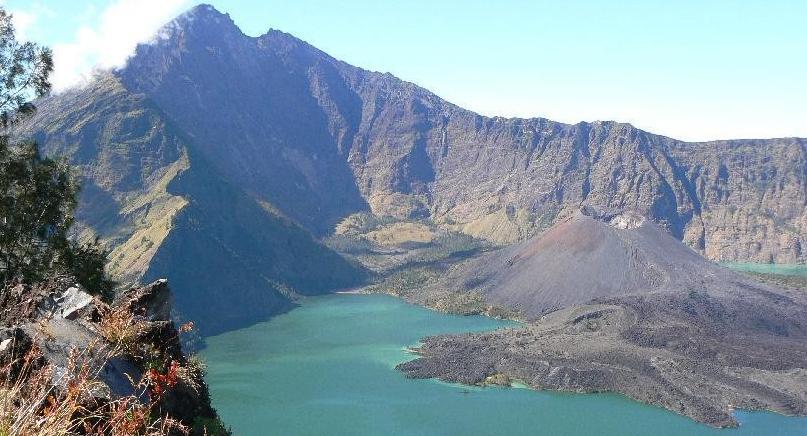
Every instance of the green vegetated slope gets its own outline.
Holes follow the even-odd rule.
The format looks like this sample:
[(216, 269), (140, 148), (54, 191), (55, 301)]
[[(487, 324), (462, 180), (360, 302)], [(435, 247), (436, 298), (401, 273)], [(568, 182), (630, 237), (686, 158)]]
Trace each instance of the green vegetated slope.
[(80, 172), (82, 188), (77, 216), (79, 236), (85, 238), (100, 236), (113, 250), (110, 257), (110, 270), (120, 280), (133, 281), (139, 278), (170, 229), (173, 216), (186, 205), (187, 199), (167, 192), (167, 185), (178, 173), (189, 168), (186, 145), (170, 128), (159, 111), (145, 97), (129, 93), (113, 75), (103, 75), (84, 88), (40, 101), (38, 114), (32, 121), (31, 133), (47, 154), (66, 157)]

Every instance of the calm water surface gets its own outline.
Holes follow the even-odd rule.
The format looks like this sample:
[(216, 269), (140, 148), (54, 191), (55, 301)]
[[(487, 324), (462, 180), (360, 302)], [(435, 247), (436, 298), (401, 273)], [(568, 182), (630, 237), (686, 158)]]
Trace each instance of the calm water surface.
[(740, 429), (715, 430), (661, 409), (644, 405), (613, 394), (567, 394), (508, 388), (477, 388), (446, 384), (432, 380), (409, 380), (393, 369), (396, 364), (414, 358), (404, 349), (426, 335), (496, 329), (513, 324), (482, 317), (464, 317), (441, 314), (382, 295), (333, 295), (310, 299), (299, 308), (261, 324), (210, 338), (203, 354), (209, 365), (208, 377), (214, 405), (237, 435), (641, 435), (807, 435), (807, 419), (786, 417), (764, 412), (739, 412)]
[(801, 264), (772, 264), (750, 263), (741, 263), (728, 262), (720, 264), (729, 268), (750, 272), (798, 276), (807, 277), (807, 265)]

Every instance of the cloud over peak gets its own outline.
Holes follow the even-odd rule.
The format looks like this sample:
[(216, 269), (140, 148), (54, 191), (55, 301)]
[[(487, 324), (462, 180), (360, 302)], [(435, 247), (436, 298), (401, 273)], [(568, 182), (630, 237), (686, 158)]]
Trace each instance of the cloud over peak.
[(53, 86), (57, 92), (78, 84), (90, 77), (94, 70), (115, 68), (123, 66), (128, 58), (133, 54), (138, 43), (149, 41), (154, 36), (158, 29), (188, 6), (189, 0), (117, 0), (112, 2), (97, 15), (92, 23), (86, 23), (79, 27), (70, 41), (53, 45), (56, 68), (52, 77)]

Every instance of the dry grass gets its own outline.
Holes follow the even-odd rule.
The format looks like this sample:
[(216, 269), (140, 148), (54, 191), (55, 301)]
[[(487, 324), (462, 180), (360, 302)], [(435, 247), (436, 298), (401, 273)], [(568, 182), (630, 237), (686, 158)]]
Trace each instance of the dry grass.
[(121, 398), (107, 399), (102, 394), (107, 388), (98, 376), (109, 358), (122, 355), (143, 359), (157, 356), (147, 356), (149, 350), (143, 349), (140, 339), (146, 328), (145, 322), (132, 315), (125, 304), (114, 308), (102, 307), (99, 330), (105, 341), (97, 341), (82, 350), (71, 350), (66, 368), (43, 364), (42, 352), (34, 345), (23, 357), (14, 358), (0, 369), (0, 436), (42, 436), (83, 434), (92, 435), (146, 435), (151, 436), (188, 434), (189, 429), (170, 417), (154, 417), (155, 408), (162, 396), (180, 381), (195, 389), (202, 367), (198, 365), (182, 365), (174, 359), (163, 369), (149, 369), (141, 380), (132, 380), (135, 394)]
[[(0, 436), (49, 436), (82, 434), (119, 436), (128, 435), (159, 436), (173, 434), (188, 434), (188, 429), (169, 417), (152, 417), (156, 399), (154, 395), (133, 395), (108, 401), (98, 397), (104, 386), (97, 376), (106, 359), (98, 359), (99, 352), (111, 352), (94, 346), (84, 351), (72, 350), (66, 368), (58, 368), (48, 364), (40, 365), (41, 352), (35, 346), (23, 357), (13, 360), (0, 369)], [(142, 393), (151, 392), (155, 385), (151, 378), (145, 377), (137, 385), (136, 391)]]
[(388, 246), (394, 246), (408, 242), (423, 243), (429, 243), (433, 241), (436, 235), (427, 225), (421, 223), (407, 222), (397, 222), (377, 229), (369, 232), (364, 236), (366, 239), (381, 245)]
[[(37, 368), (41, 355), (38, 349), (34, 348), (21, 359), (10, 362), (2, 369), (0, 388), (0, 436), (25, 435), (56, 435), (71, 434), (80, 428), (80, 424), (71, 419), (82, 408), (75, 382), (66, 384), (67, 388), (60, 401), (55, 400), (57, 394), (51, 383), (53, 368), (48, 366), (41, 368)], [(90, 390), (93, 386), (87, 386)]]
[(117, 307), (105, 307), (99, 308), (101, 315), (99, 326), (100, 333), (112, 346), (116, 353), (133, 356), (137, 356), (140, 345), (139, 340), (145, 329), (145, 323), (139, 320), (126, 308), (127, 304), (122, 304)]
[(453, 226), (455, 229), (472, 236), (492, 242), (496, 244), (508, 244), (528, 238), (533, 230), (533, 224), (530, 219), (530, 213), (524, 209), (517, 209), (513, 215), (508, 214), (506, 209), (500, 209), (496, 211), (473, 220), (462, 225)]
[(109, 255), (109, 272), (112, 277), (121, 282), (136, 282), (148, 268), (149, 264), (171, 229), (174, 218), (189, 203), (183, 197), (170, 194), (167, 187), (178, 175), (189, 168), (188, 156), (184, 151), (182, 156), (172, 164), (157, 171), (161, 171), (165, 173), (140, 195), (128, 202), (120, 211), (121, 220), (118, 224), (118, 229), (126, 233), (126, 241), (116, 246)]

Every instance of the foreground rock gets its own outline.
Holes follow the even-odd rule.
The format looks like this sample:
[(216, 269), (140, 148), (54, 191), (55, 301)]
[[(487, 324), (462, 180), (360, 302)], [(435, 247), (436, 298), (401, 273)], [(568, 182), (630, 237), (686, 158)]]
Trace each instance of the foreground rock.
[[(454, 291), (478, 292), (492, 301), (523, 309), (532, 321), (524, 327), (487, 333), (425, 338), (418, 359), (398, 365), (408, 376), (420, 378), (435, 377), (454, 382), (482, 385), (509, 379), (520, 379), (533, 388), (581, 392), (618, 392), (645, 403), (655, 404), (715, 427), (736, 426), (733, 409), (771, 410), (788, 415), (807, 415), (807, 295), (800, 289), (771, 286), (711, 264), (655, 227), (630, 214), (626, 215), (581, 215), (554, 227), (544, 237), (518, 247), (491, 253), (469, 265), (462, 265), (436, 283), (450, 287), (452, 277), (467, 278), (472, 270), (486, 279), (475, 280), (472, 287), (455, 282)], [(553, 308), (566, 305), (570, 307), (547, 312)]]
[(33, 356), (34, 360), (27, 369), (29, 375), (42, 368), (47, 368), (55, 395), (75, 389), (77, 377), (65, 375), (81, 371), (81, 366), (88, 366), (87, 386), (91, 386), (91, 399), (81, 400), (89, 410), (99, 409), (123, 398), (138, 398), (140, 402), (155, 405), (148, 412), (156, 417), (166, 417), (179, 422), (194, 434), (227, 434), (211, 404), (207, 386), (203, 378), (203, 367), (183, 354), (179, 337), (180, 333), (170, 318), (170, 293), (166, 280), (159, 280), (148, 285), (119, 293), (110, 305), (86, 292), (70, 278), (57, 278), (33, 286), (21, 284), (3, 289), (0, 297), (0, 377), (20, 378), (24, 360)]

